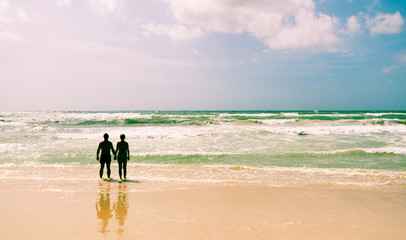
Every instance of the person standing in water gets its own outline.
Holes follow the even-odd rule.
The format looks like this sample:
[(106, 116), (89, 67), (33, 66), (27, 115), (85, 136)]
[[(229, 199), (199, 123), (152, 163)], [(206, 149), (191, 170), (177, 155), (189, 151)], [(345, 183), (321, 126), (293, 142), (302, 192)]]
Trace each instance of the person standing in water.
[(127, 170), (127, 160), (130, 160), (130, 156), (129, 147), (128, 143), (124, 141), (125, 137), (125, 134), (121, 134), (120, 137), (121, 141), (117, 143), (116, 151), (118, 154), (118, 156), (119, 172), (120, 179), (123, 180), (122, 175), (122, 169), (124, 173), (124, 180), (126, 180)]
[[(108, 140), (109, 136), (106, 132), (103, 137), (104, 137), (104, 141), (100, 142), (97, 151), (97, 160), (100, 161), (100, 169), (99, 174), (101, 179), (103, 175), (104, 165), (106, 165), (107, 171), (107, 175), (110, 180), (110, 175), (111, 171), (110, 168), (111, 160), (110, 149), (114, 155), (114, 159), (116, 159), (116, 153), (114, 149), (113, 144), (109, 141)], [(99, 159), (99, 155), (101, 149), (101, 153), (100, 160)]]

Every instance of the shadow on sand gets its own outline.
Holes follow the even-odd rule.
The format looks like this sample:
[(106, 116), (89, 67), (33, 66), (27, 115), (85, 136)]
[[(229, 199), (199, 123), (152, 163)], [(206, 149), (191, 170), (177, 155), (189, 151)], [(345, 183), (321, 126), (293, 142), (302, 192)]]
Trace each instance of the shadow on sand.
[(140, 183), (140, 181), (136, 180), (128, 180), (130, 179), (124, 180), (118, 180), (110, 178), (111, 179), (105, 178), (103, 178), (103, 181), (107, 182), (120, 183)]

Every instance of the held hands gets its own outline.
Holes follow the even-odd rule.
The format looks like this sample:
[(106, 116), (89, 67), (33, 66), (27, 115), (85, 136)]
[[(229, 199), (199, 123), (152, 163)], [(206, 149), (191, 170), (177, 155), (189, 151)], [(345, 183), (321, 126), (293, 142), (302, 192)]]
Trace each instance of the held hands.
[(114, 159), (115, 161), (117, 158), (115, 154)]

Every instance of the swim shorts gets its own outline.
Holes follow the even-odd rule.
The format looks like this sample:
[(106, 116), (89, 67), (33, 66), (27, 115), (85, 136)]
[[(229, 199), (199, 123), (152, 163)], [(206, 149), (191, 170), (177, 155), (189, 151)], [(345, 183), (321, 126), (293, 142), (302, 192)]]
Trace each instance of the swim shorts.
[(110, 163), (111, 161), (111, 155), (107, 154), (102, 154), (100, 158), (100, 163)]

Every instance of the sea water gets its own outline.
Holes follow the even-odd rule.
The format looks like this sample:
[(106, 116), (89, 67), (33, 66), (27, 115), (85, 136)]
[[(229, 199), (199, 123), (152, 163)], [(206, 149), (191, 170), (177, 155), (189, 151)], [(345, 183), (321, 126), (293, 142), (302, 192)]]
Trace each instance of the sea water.
[[(97, 168), (96, 153), (98, 143), (103, 140), (103, 134), (108, 133), (114, 145), (119, 141), (120, 134), (124, 133), (129, 144), (131, 157), (130, 166), (137, 167), (137, 178), (143, 180), (211, 182), (264, 183), (269, 185), (304, 184), (349, 184), (371, 186), (394, 185), (398, 188), (404, 189), (406, 185), (406, 111), (385, 111), (379, 112), (357, 111), (338, 112), (332, 111), (126, 111), (124, 112), (0, 112), (0, 178), (23, 175), (22, 169), (29, 168), (55, 169), (68, 166)], [(54, 177), (61, 174), (57, 170)]]

